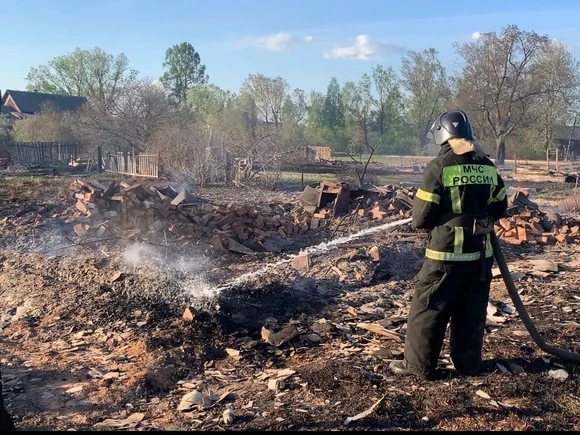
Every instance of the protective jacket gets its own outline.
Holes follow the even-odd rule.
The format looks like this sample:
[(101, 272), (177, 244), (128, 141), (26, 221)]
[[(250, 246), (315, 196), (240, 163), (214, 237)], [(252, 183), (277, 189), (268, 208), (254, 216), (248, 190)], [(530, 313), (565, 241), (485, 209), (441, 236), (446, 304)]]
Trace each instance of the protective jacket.
[(477, 147), (473, 145), (466, 147), (453, 147), (447, 142), (441, 148), (439, 155), (427, 164), (423, 176), (423, 181), (414, 198), (413, 213), (413, 224), (416, 228), (430, 230), (426, 253), (426, 258), (447, 262), (471, 262), (479, 260), (483, 251), (486, 257), (492, 257), (493, 253), (489, 237), (483, 238), (474, 234), (473, 230), (474, 220), (486, 217), (496, 220), (501, 219), (507, 208), (507, 201), (505, 185), (492, 161)]

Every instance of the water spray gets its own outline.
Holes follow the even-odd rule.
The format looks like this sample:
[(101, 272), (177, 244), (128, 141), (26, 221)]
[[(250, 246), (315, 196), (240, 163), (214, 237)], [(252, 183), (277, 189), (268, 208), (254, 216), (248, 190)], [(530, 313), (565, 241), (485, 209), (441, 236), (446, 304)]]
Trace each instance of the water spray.
[(303, 249), (297, 254), (290, 255), (289, 257), (267, 265), (255, 271), (244, 274), (220, 286), (215, 289), (215, 294), (219, 294), (221, 291), (233, 288), (249, 281), (266, 273), (275, 267), (292, 262), (294, 258), (304, 255), (326, 252), (335, 247), (374, 233), (404, 225), (411, 222), (412, 218), (406, 218), (361, 230), (355, 233), (333, 240), (322, 242), (320, 244), (308, 247)]

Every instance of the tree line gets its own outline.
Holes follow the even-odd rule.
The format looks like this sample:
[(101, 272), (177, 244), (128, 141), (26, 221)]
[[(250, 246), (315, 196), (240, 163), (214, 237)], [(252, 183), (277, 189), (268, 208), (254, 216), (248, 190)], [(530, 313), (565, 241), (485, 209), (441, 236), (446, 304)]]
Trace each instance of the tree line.
[[(563, 126), (572, 124), (578, 110), (579, 64), (564, 45), (545, 36), (510, 25), (499, 32), (481, 33), (478, 39), (454, 44), (454, 48), (461, 66), (457, 74), (450, 74), (440, 60), (437, 50), (410, 51), (403, 56), (399, 70), (377, 64), (358, 80), (341, 83), (332, 77), (325, 92), (293, 89), (283, 77), (269, 77), (259, 73), (249, 75), (239, 90), (233, 92), (211, 83), (200, 55), (190, 43), (184, 42), (167, 49), (163, 64), (164, 74), (157, 80), (140, 77), (123, 54), (113, 55), (97, 47), (90, 50), (78, 48), (71, 53), (55, 58), (46, 65), (32, 68), (26, 78), (28, 90), (86, 96), (89, 102), (80, 115), (60, 114), (47, 107), (40, 116), (16, 122), (12, 133), (19, 140), (47, 140), (79, 138), (90, 143), (106, 144), (117, 150), (136, 150), (163, 149), (169, 160), (179, 159), (183, 165), (196, 156), (197, 165), (208, 144), (220, 144), (234, 154), (245, 158), (252, 169), (252, 162), (260, 161), (260, 170), (271, 169), (309, 145), (328, 145), (335, 151), (349, 154), (353, 161), (361, 163), (361, 156), (376, 153), (410, 155), (432, 152), (426, 134), (435, 117), (444, 110), (457, 107), (466, 111), (472, 120), (477, 138), (495, 157), (498, 164), (503, 164), (507, 153), (523, 158), (540, 157), (562, 133)], [(210, 172), (211, 157), (199, 171)]]

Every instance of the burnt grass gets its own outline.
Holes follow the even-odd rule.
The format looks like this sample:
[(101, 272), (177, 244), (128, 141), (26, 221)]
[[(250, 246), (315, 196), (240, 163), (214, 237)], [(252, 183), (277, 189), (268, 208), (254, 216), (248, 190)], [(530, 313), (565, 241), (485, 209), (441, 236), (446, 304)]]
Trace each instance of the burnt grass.
[[(189, 415), (175, 410), (185, 391), (177, 389), (178, 382), (202, 379), (214, 388), (236, 391), (237, 398), (223, 401), (234, 405), (236, 419), (230, 430), (535, 430), (580, 430), (580, 384), (577, 367), (541, 352), (529, 336), (515, 336), (512, 331), (525, 329), (517, 316), (500, 326), (487, 326), (483, 373), (474, 377), (462, 377), (449, 370), (437, 382), (393, 376), (387, 369), (389, 358), (342, 350), (355, 344), (363, 348), (373, 342), (393, 351), (402, 345), (371, 334), (360, 334), (347, 321), (346, 307), (358, 308), (382, 299), (408, 303), (424, 245), (421, 239), (408, 242), (377, 235), (360, 240), (360, 245), (379, 245), (383, 256), (381, 267), (372, 271), (378, 279), (338, 284), (322, 276), (301, 276), (289, 272), (290, 265), (281, 266), (265, 277), (227, 289), (200, 305), (193, 323), (180, 318), (185, 306), (195, 305), (183, 292), (179, 280), (193, 272), (168, 270), (152, 262), (129, 268), (122, 260), (123, 247), (77, 248), (51, 256), (12, 251), (9, 247), (0, 253), (0, 276), (2, 373), (14, 374), (25, 365), (33, 370), (28, 376), (41, 378), (48, 384), (70, 372), (80, 364), (71, 354), (45, 347), (58, 340), (73, 342), (72, 335), (84, 330), (96, 331), (84, 337), (88, 345), (111, 357), (106, 364), (97, 358), (81, 365), (132, 372), (121, 390), (112, 383), (102, 400), (105, 405), (87, 410), (64, 409), (46, 410), (34, 402), (43, 390), (5, 386), (3, 397), (20, 430), (92, 429), (95, 423), (118, 414), (127, 402), (133, 405), (131, 412), (145, 412), (142, 430), (217, 430), (226, 427), (220, 421), (223, 405)], [(569, 304), (577, 300), (579, 279), (576, 272), (518, 282), (516, 286), (538, 302), (525, 306), (547, 342), (579, 353), (580, 311), (563, 312), (549, 310), (554, 294)], [(312, 333), (314, 322), (323, 317), (336, 327), (314, 344), (301, 336), (277, 348), (261, 341), (260, 330), (267, 317), (275, 317), (281, 325), (294, 322), (304, 334)], [(546, 258), (565, 263), (578, 257), (578, 245), (549, 250), (538, 246), (504, 246), (508, 262), (533, 258)], [(233, 273), (228, 267), (239, 266), (245, 271), (255, 270), (276, 256), (218, 258), (207, 253), (206, 261), (223, 266), (208, 278), (207, 286), (213, 288)], [(252, 380), (267, 369), (295, 370), (281, 395)], [(344, 426), (344, 420), (365, 410), (383, 396), (383, 400), (369, 416)], [(547, 372), (563, 366), (570, 376), (564, 383), (554, 379)], [(19, 321), (10, 320), (25, 300), (33, 308)], [(511, 303), (501, 283), (496, 282), (493, 297)], [(237, 379), (221, 382), (205, 374), (212, 369)], [(319, 262), (332, 261), (343, 254), (341, 249), (320, 255)], [(320, 234), (299, 243), (292, 252), (329, 235)], [(201, 256), (199, 251), (179, 251), (170, 263), (184, 256)], [(523, 368), (522, 374), (504, 373), (497, 366)], [(11, 216), (18, 208), (17, 201), (1, 206)], [(228, 356), (227, 348), (242, 350), (240, 361)], [(396, 315), (395, 306), (385, 310), (385, 316)], [(553, 285), (555, 293), (546, 297), (543, 293)], [(480, 389), (491, 398), (487, 399), (476, 394)], [(124, 340), (117, 340), (117, 334), (128, 334)], [(317, 290), (321, 285), (330, 289), (322, 293)], [(445, 342), (442, 357), (449, 352)], [(34, 355), (49, 355), (49, 361)]]
[[(241, 361), (232, 364), (224, 348), (239, 348), (240, 339), (247, 337), (259, 341), (259, 329), (265, 317), (276, 317), (281, 323), (293, 319), (306, 326), (321, 315), (332, 318), (337, 296), (321, 297), (302, 290), (295, 290), (291, 283), (269, 283), (260, 288), (233, 288), (219, 296), (219, 311), (208, 311), (190, 325), (179, 318), (184, 301), (167, 301), (166, 290), (158, 291), (159, 280), (152, 286), (147, 278), (129, 273), (120, 281), (110, 284), (110, 276), (117, 270), (118, 264), (87, 261), (79, 268), (72, 259), (11, 258), (2, 255), (2, 274), (12, 267), (37, 277), (38, 268), (54, 293), (47, 293), (47, 287), (39, 287), (38, 297), (45, 298), (49, 295), (56, 299), (46, 311), (56, 310), (62, 319), (57, 328), (47, 328), (42, 315), (27, 317), (27, 328), (34, 332), (32, 340), (48, 342), (66, 334), (70, 327), (82, 325), (89, 319), (92, 326), (114, 330), (117, 322), (130, 323), (136, 309), (150, 313), (147, 325), (133, 326), (135, 334), (144, 337), (145, 350), (158, 357), (156, 366), (165, 366), (170, 380), (156, 377), (154, 369), (144, 373), (124, 398), (129, 401), (144, 401), (141, 409), (151, 409), (144, 405), (156, 398), (175, 402), (178, 398), (172, 394), (175, 382), (201, 375), (208, 361), (214, 361), (222, 368), (235, 369), (236, 375), (249, 375), (270, 368), (293, 368), (300, 377), (300, 382), (288, 385), (284, 402), (288, 405), (276, 407), (275, 393), (268, 391), (254, 397), (254, 406), (268, 415), (241, 413), (233, 428), (239, 430), (296, 430), (342, 430), (344, 419), (366, 409), (380, 397), (386, 397), (372, 415), (348, 426), (352, 430), (560, 430), (576, 430), (580, 424), (577, 368), (551, 357), (547, 364), (529, 337), (511, 339), (507, 330), (499, 335), (488, 328), (488, 342), (485, 346), (485, 369), (481, 376), (466, 378), (449, 374), (441, 380), (429, 382), (411, 378), (395, 378), (385, 369), (389, 362), (376, 358), (364, 358), (359, 355), (330, 355), (323, 345), (290, 343), (277, 350), (263, 343), (255, 345)], [(529, 307), (530, 314), (538, 320), (538, 326), (547, 341), (574, 350), (561, 335), (561, 326), (541, 322), (542, 307)], [(553, 362), (562, 363), (571, 376), (563, 383), (548, 377), (547, 370), (554, 369)], [(495, 365), (514, 363), (524, 368), (525, 374), (502, 374)], [(325, 342), (348, 342), (348, 336), (326, 337)], [(477, 390), (484, 390), (497, 404), (475, 395)], [(512, 248), (507, 255), (512, 258), (523, 254)], [(12, 409), (18, 418), (27, 421), (18, 409)], [(218, 417), (220, 411), (211, 409), (208, 415)], [(190, 427), (186, 419), (180, 422), (182, 428)], [(248, 398), (241, 389), (240, 396)]]

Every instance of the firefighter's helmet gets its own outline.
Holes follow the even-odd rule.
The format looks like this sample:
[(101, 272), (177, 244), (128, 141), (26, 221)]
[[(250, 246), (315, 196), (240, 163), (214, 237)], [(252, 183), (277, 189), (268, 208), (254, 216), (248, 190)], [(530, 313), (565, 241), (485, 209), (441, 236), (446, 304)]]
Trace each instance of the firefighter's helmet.
[(439, 146), (444, 145), (449, 139), (460, 138), (471, 140), (475, 139), (474, 138), (471, 124), (466, 114), (460, 110), (453, 110), (441, 114), (434, 122), (428, 134), (428, 135)]

